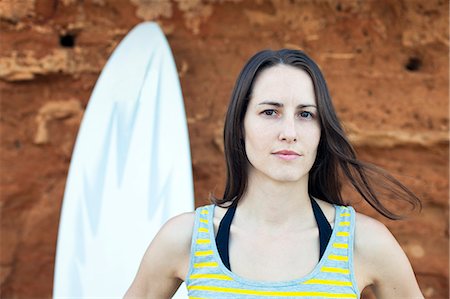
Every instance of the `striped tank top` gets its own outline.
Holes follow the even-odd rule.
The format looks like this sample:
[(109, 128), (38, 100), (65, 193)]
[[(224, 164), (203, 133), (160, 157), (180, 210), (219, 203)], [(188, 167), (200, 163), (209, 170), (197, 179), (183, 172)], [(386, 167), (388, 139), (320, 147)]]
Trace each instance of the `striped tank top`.
[(353, 265), (353, 247), (355, 220), (355, 212), (353, 208), (335, 205), (336, 213), (332, 234), (324, 253), (315, 268), (305, 277), (289, 281), (271, 282), (261, 282), (240, 277), (225, 267), (220, 258), (215, 241), (213, 221), (214, 205), (208, 205), (196, 209), (189, 270), (185, 283), (188, 290), (189, 299), (211, 299), (234, 298), (254, 299), (269, 298), (359, 298), (359, 293), (354, 274)]

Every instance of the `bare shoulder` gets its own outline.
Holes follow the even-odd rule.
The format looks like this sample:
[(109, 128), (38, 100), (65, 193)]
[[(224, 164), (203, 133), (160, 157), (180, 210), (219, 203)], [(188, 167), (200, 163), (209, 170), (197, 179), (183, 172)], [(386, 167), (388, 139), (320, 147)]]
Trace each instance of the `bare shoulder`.
[(365, 256), (371, 256), (381, 250), (384, 251), (389, 250), (390, 248), (399, 246), (397, 241), (387, 227), (381, 222), (369, 216), (356, 212), (355, 215), (355, 254), (359, 254)]
[(374, 229), (378, 231), (376, 232), (381, 232), (385, 234), (389, 232), (387, 228), (383, 223), (376, 219), (358, 212), (355, 212), (355, 217), (356, 227), (357, 231), (359, 229), (363, 230), (368, 229)]
[(193, 230), (195, 214), (192, 212), (178, 215), (167, 221), (159, 231), (148, 247), (141, 262), (138, 272), (132, 284), (125, 295), (125, 298), (170, 298), (174, 293), (186, 275), (189, 263), (190, 251), (190, 246)]
[(385, 255), (394, 251), (402, 250), (395, 238), (386, 226), (381, 222), (369, 216), (356, 212), (355, 215), (355, 235), (354, 244), (355, 256), (364, 262), (368, 266), (373, 265), (377, 258), (384, 258)]
[(177, 242), (186, 241), (186, 239), (191, 240), (193, 228), (195, 217), (195, 212), (186, 212), (188, 213), (183, 213), (172, 218), (167, 221), (161, 229), (159, 233), (164, 236), (168, 240), (172, 242)]
[[(168, 269), (172, 269), (174, 276), (181, 278), (185, 278), (182, 276), (189, 262), (191, 244), (195, 215), (194, 211), (181, 214), (170, 219), (165, 223), (150, 244), (147, 253), (154, 257), (164, 258), (164, 260), (168, 261), (166, 265)], [(152, 261), (144, 256), (143, 263), (148, 262), (148, 266), (151, 267)]]
[(190, 254), (190, 250), (194, 224), (195, 218), (195, 212), (188, 212), (176, 216), (168, 220), (161, 229), (158, 233), (155, 239), (161, 242), (167, 248), (168, 252), (172, 252), (173, 255), (178, 255), (182, 257), (188, 258)]
[(365, 283), (365, 285), (372, 285), (375, 294), (377, 298), (423, 298), (417, 283), (412, 267), (408, 258), (402, 248), (388, 228), (381, 222), (371, 217), (360, 213), (356, 213), (355, 224), (354, 254), (356, 271), (359, 276)]

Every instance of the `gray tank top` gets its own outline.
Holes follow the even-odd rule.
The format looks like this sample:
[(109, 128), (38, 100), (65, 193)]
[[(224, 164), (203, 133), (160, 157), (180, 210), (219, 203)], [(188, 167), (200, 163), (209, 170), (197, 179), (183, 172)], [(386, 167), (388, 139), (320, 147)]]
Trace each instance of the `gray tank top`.
[(245, 279), (235, 274), (224, 266), (219, 255), (215, 241), (213, 222), (214, 204), (197, 208), (195, 218), (191, 249), (190, 265), (188, 274), (185, 282), (188, 290), (188, 294), (190, 299), (211, 298), (217, 299), (228, 298), (243, 298), (247, 299), (270, 298), (359, 298), (359, 291), (356, 283), (353, 266), (353, 250), (355, 219), (355, 212), (353, 208), (335, 205), (336, 216), (331, 237), (323, 255), (314, 269), (308, 275), (294, 280), (275, 282), (264, 282)]

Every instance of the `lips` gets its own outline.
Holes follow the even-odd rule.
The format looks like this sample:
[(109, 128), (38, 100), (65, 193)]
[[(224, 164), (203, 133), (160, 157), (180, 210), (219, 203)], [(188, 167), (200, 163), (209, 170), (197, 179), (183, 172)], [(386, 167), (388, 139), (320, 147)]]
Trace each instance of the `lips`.
[(295, 155), (300, 156), (299, 154), (294, 151), (286, 150), (282, 150), (280, 151), (274, 152), (274, 154), (289, 155)]
[(293, 151), (287, 150), (282, 150), (280, 151), (274, 152), (273, 154), (280, 158), (284, 160), (292, 160), (296, 159), (301, 156), (301, 155)]

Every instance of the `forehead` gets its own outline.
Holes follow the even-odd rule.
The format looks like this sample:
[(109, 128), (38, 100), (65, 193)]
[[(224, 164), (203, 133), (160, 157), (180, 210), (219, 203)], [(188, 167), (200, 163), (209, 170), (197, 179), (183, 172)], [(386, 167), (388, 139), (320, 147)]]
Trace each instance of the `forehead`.
[(279, 64), (265, 69), (258, 74), (252, 89), (251, 96), (252, 99), (267, 100), (267, 99), (278, 100), (282, 100), (295, 99), (315, 103), (315, 96), (313, 83), (311, 78), (307, 72), (299, 68), (287, 65)]

